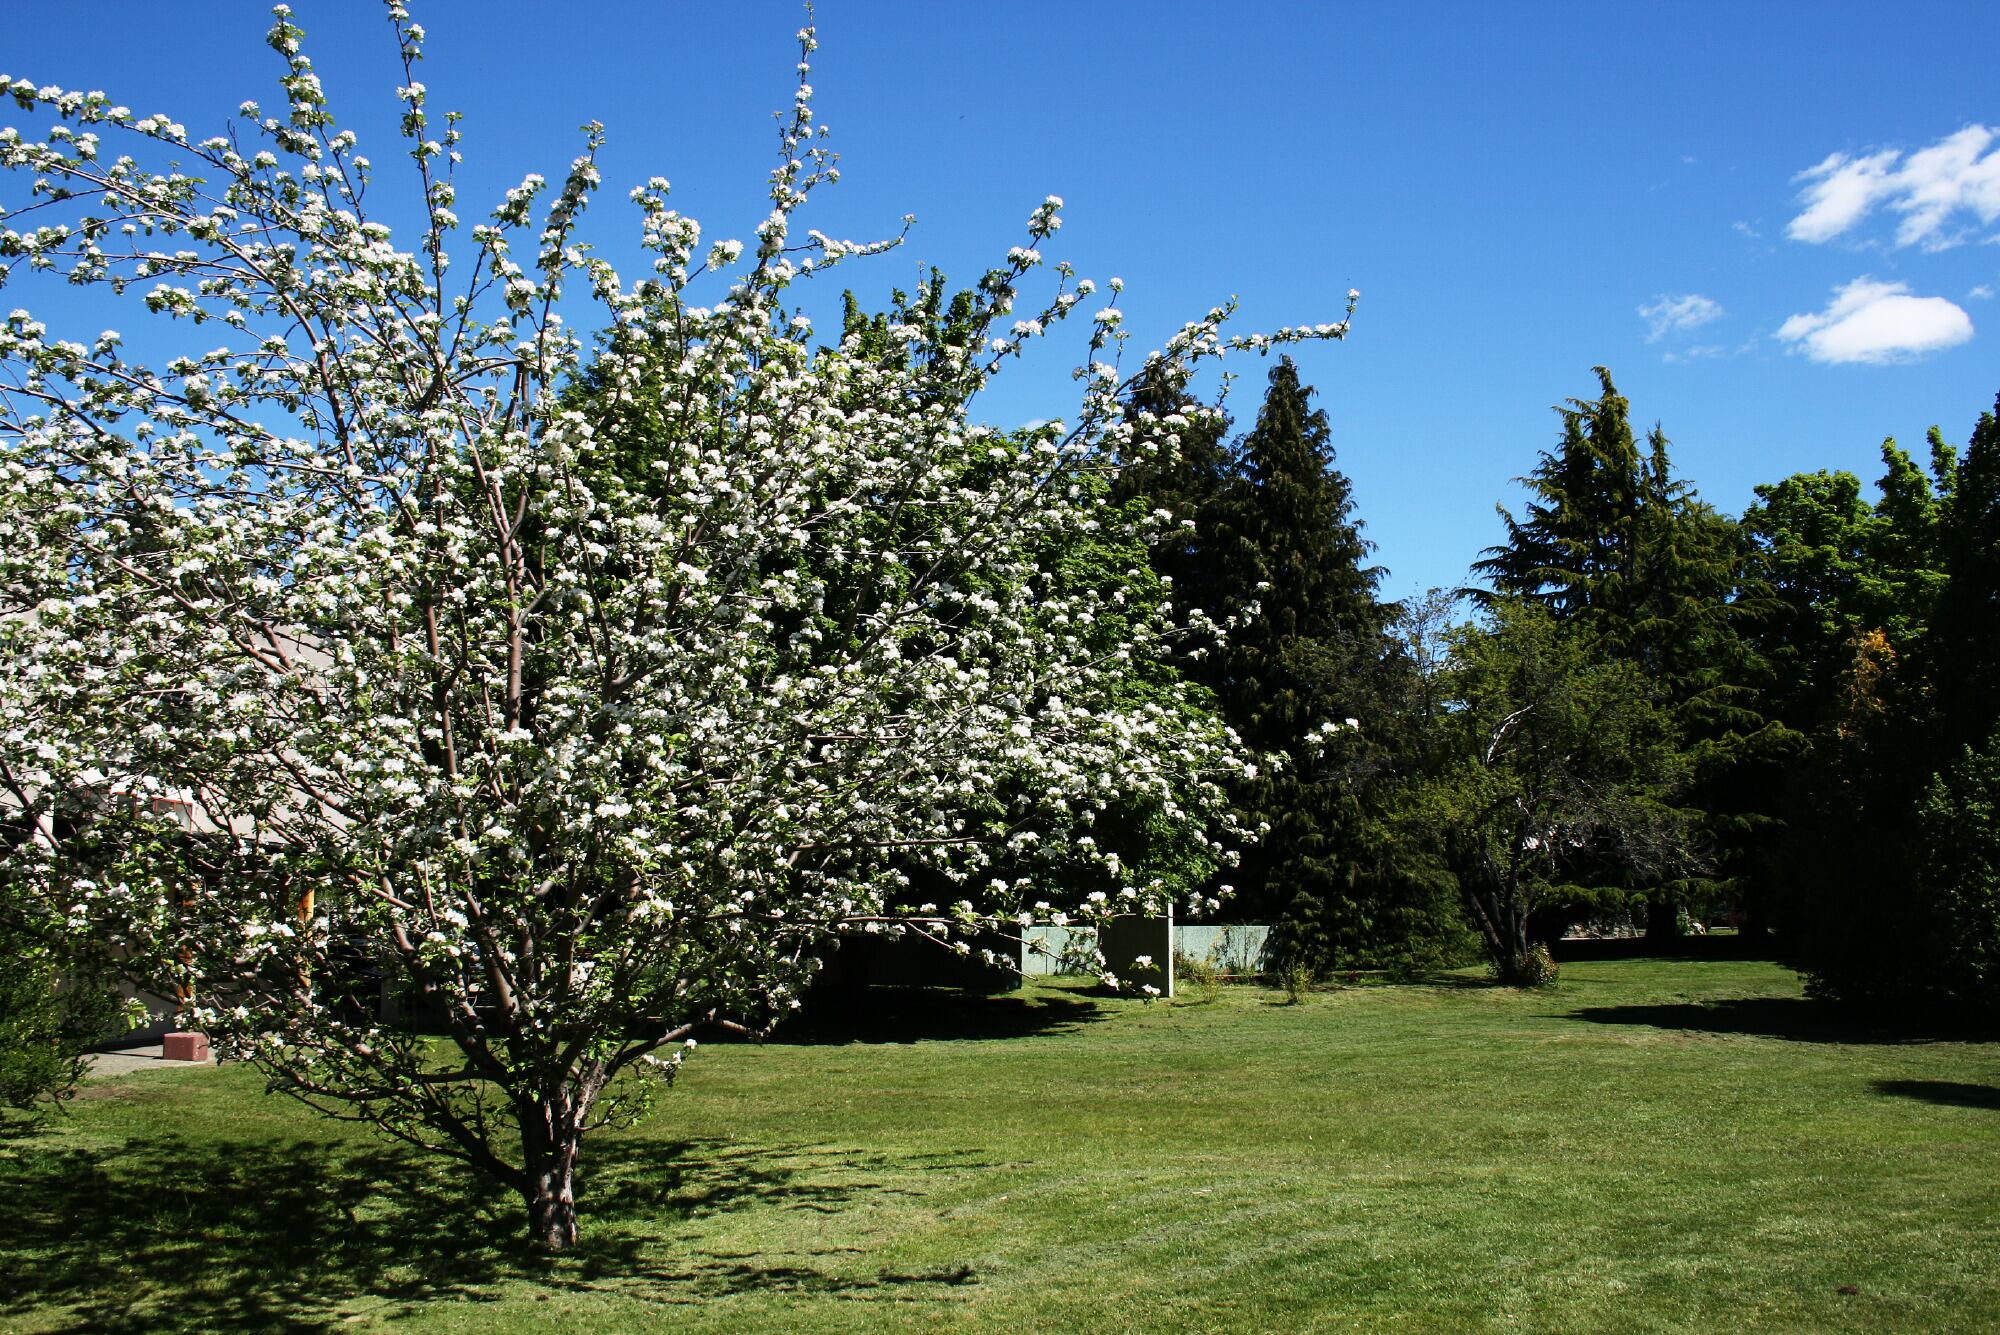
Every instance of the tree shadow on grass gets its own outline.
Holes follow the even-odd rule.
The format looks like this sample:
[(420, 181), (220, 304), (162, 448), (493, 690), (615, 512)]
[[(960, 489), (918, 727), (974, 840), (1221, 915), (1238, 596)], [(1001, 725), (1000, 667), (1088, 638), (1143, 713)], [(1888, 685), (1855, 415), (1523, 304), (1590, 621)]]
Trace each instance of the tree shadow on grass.
[(1767, 997), (1583, 1008), (1556, 1017), (1602, 1024), (1646, 1026), (1658, 1029), (1773, 1038), (1799, 1042), (1857, 1044), (1914, 1044), (1987, 1038), (1992, 1035), (1910, 1023), (1867, 1021), (1825, 1002), (1807, 998), (1775, 998)]
[(1069, 1032), (1102, 1017), (1103, 1007), (1094, 999), (1069, 994), (987, 995), (949, 988), (879, 987), (833, 991), (814, 998), (806, 1011), (779, 1028), (769, 1041), (782, 1044), (911, 1043), (931, 1041), (993, 1041)]
[(1886, 1096), (1909, 1098), (1941, 1105), (1977, 1108), (2000, 1111), (2000, 1086), (1985, 1085), (1962, 1082), (1929, 1080), (1881, 1080), (1873, 1083), (1876, 1091)]
[(1427, 970), (1416, 973), (1408, 980), (1411, 985), (1438, 990), (1455, 991), (1497, 991), (1511, 986), (1501, 982), (1489, 970), (1474, 973), (1457, 970)]
[(396, 1319), (438, 1301), (498, 1302), (502, 1285), (521, 1283), (548, 1291), (604, 1290), (649, 1303), (686, 1303), (762, 1288), (865, 1295), (892, 1286), (954, 1286), (972, 1282), (969, 1270), (916, 1275), (872, 1271), (829, 1253), (829, 1269), (741, 1254), (708, 1254), (660, 1236), (659, 1227), (737, 1209), (841, 1211), (859, 1196), (911, 1190), (883, 1182), (922, 1169), (977, 1171), (977, 1155), (839, 1157), (830, 1147), (747, 1147), (711, 1142), (611, 1138), (594, 1145), (581, 1186), (586, 1238), (575, 1252), (551, 1259), (525, 1244), (519, 1202), (453, 1165), (407, 1151), (364, 1143), (250, 1142), (224, 1145), (167, 1133), (102, 1149), (55, 1142), (16, 1142), (0, 1155), (0, 1187), (10, 1207), (0, 1213), (0, 1326), (25, 1314), (73, 1332), (335, 1330), (353, 1315)]

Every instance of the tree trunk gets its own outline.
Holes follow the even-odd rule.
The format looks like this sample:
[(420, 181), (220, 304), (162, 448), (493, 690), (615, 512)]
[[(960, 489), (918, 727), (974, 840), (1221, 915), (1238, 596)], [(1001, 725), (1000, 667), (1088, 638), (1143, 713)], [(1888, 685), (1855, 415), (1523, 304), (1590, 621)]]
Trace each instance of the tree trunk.
[(1517, 893), (1494, 877), (1490, 890), (1484, 894), (1466, 888), (1465, 898), (1488, 949), (1498, 981), (1507, 986), (1522, 986), (1536, 979), (1529, 928), (1530, 915)]
[(1499, 981), (1507, 986), (1523, 987), (1540, 981), (1532, 956), (1532, 945), (1524, 915), (1514, 918), (1506, 924), (1507, 930), (1499, 945), (1496, 971)]
[(1681, 935), (1680, 922), (1680, 905), (1671, 898), (1656, 893), (1648, 899), (1645, 939), (1654, 942), (1676, 939)]
[(550, 1165), (530, 1176), (530, 1184), (525, 1194), (530, 1217), (530, 1236), (535, 1245), (549, 1252), (567, 1251), (578, 1241), (578, 1220), (574, 1198), (574, 1174), (572, 1165)]
[(581, 1149), (581, 1134), (566, 1108), (545, 1103), (533, 1106), (534, 1117), (523, 1117), (524, 1170), (522, 1192), (529, 1216), (530, 1240), (538, 1247), (551, 1252), (567, 1251), (577, 1243), (579, 1230), (575, 1198), (575, 1172)]

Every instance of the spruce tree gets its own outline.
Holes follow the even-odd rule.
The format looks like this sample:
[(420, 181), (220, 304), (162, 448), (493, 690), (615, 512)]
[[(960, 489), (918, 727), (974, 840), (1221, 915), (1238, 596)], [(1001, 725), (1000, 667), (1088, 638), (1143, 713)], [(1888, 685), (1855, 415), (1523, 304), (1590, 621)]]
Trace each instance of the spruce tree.
[[(1226, 439), (1230, 423), (1226, 415), (1199, 402), (1181, 381), (1170, 376), (1157, 360), (1142, 370), (1124, 408), (1137, 439), (1152, 443), (1148, 453), (1121, 460), (1109, 492), (1112, 503), (1152, 512), (1161, 524), (1149, 549), (1152, 571), (1169, 582), (1184, 625), (1196, 611), (1218, 621), (1241, 610), (1242, 598), (1234, 592), (1223, 571), (1243, 567), (1239, 536), (1225, 528), (1226, 498), (1239, 481), (1234, 459)], [(1215, 687), (1218, 665), (1197, 635), (1174, 663), (1187, 678)]]
[[(1397, 609), (1377, 597), (1383, 571), (1367, 563), (1373, 546), (1361, 533), (1350, 480), (1336, 468), (1330, 424), (1288, 358), (1273, 368), (1255, 425), (1239, 445), (1235, 478), (1219, 491), (1211, 522), (1210, 577), (1224, 582), (1223, 611), (1255, 612), (1232, 632), (1213, 677), (1224, 715), (1254, 749), (1281, 757), (1281, 766), (1244, 778), (1233, 791), (1246, 819), (1270, 828), (1237, 872), (1238, 913), (1276, 923), (1281, 956), (1308, 966), (1380, 964), (1424, 958), (1456, 930), (1447, 890), (1431, 867), (1397, 842), (1382, 815), (1402, 747), (1397, 705), (1409, 667), (1388, 630)], [(1306, 737), (1329, 722), (1338, 728), (1330, 748), (1316, 749)]]
[[(1746, 865), (1755, 836), (1771, 819), (1754, 794), (1745, 791), (1739, 766), (1776, 736), (1750, 705), (1760, 666), (1736, 627), (1748, 604), (1741, 597), (1747, 549), (1739, 532), (1672, 472), (1669, 442), (1656, 425), (1641, 443), (1631, 427), (1628, 399), (1618, 393), (1608, 369), (1597, 367), (1601, 395), (1561, 406), (1562, 437), (1525, 479), (1531, 498), (1520, 520), (1501, 507), (1507, 538), (1472, 567), (1502, 596), (1526, 599), (1546, 607), (1567, 630), (1587, 636), (1602, 656), (1632, 663), (1662, 693), (1686, 760), (1690, 789), (1681, 796), (1709, 812), (1704, 836), (1724, 877)], [(1637, 878), (1623, 888), (1644, 895), (1650, 936), (1673, 935), (1683, 903), (1724, 889), (1718, 880), (1661, 882)]]

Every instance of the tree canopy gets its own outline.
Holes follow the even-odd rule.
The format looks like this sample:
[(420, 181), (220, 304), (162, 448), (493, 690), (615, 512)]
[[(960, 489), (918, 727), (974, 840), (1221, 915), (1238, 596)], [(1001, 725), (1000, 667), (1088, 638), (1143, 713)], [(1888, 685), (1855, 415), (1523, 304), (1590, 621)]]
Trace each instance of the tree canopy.
[[(559, 185), (530, 175), (477, 227), (456, 264), (455, 117), (434, 124), (416, 68), (424, 33), (391, 5), (404, 71), (402, 134), (428, 220), (406, 250), (363, 200), (370, 168), (335, 122), (286, 11), (269, 36), (284, 65), (285, 108), (207, 140), (90, 95), (16, 83), (11, 92), (55, 128), (0, 139), (11, 194), (57, 206), (0, 250), (191, 328), (213, 345), (157, 367), (126, 358), (118, 334), (65, 340), (19, 309), (0, 327), (0, 599), (0, 778), (26, 837), (10, 848), (5, 888), (116, 942), (233, 1055), (259, 1063), (283, 1092), (460, 1159), (517, 1192), (542, 1246), (576, 1240), (575, 1172), (587, 1132), (640, 1114), (707, 1024), (764, 1029), (792, 1005), (827, 932), (921, 930), (971, 951), (970, 933), (1043, 913), (1029, 867), (1090, 868), (1109, 888), (1085, 895), (1081, 916), (1163, 906), (1176, 887), (1138, 872), (1097, 821), (1133, 800), (1212, 861), (1229, 829), (1221, 781), (1251, 762), (1171, 679), (1134, 691), (1131, 664), (1161, 657), (1180, 628), (1143, 572), (1065, 568), (1049, 558), (1122, 521), (1103, 501), (1102, 461), (1150, 448), (1123, 412), (1117, 306), (1095, 303), (1071, 422), (1015, 437), (974, 423), (967, 405), (989, 378), (1099, 294), (1064, 266), (1029, 315), (1005, 326), (1060, 219), (1058, 199), (1035, 208), (1022, 244), (935, 323), (897, 318), (817, 350), (791, 285), (895, 244), (840, 242), (795, 224), (833, 162), (804, 81), (814, 36), (801, 33), (800, 81), (754, 243), (708, 245), (655, 178), (632, 193), (653, 274), (630, 284), (586, 246), (581, 220), (598, 187), (596, 126)], [(1174, 375), (1229, 350), (1344, 335), (1344, 324), (1232, 338), (1220, 308), (1189, 324), (1156, 357)], [(604, 329), (593, 363), (561, 314), (594, 302)]]

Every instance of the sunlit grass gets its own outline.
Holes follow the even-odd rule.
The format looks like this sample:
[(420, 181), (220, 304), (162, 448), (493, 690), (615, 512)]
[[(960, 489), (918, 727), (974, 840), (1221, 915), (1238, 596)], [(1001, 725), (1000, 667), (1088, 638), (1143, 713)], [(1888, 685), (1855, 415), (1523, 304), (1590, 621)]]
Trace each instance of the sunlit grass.
[(704, 1046), (645, 1129), (592, 1143), (581, 1253), (546, 1264), (517, 1245), (516, 1203), (271, 1096), (247, 1069), (153, 1071), (96, 1083), (54, 1133), (0, 1143), (0, 1327), (23, 1330), (753, 1330), (1968, 1329), (2000, 1325), (2000, 1045), (1841, 1028), (1800, 998), (1792, 975), (1766, 963), (1629, 961), (1568, 965), (1556, 990), (1518, 994), (1463, 979), (1317, 993), (1292, 1006), (1276, 991), (1230, 986), (1211, 1004), (1145, 1006), (1054, 988), (956, 1005), (928, 1000), (823, 1031), (818, 1042)]

